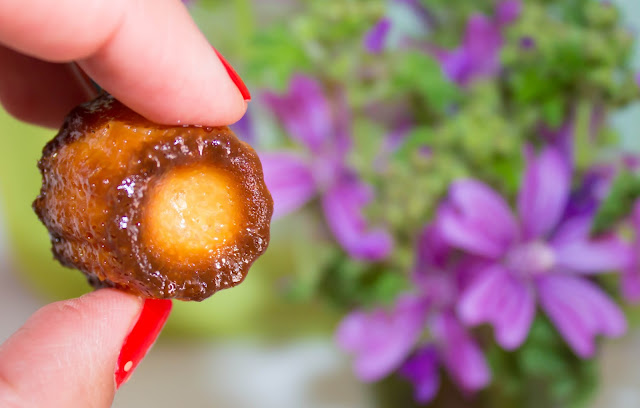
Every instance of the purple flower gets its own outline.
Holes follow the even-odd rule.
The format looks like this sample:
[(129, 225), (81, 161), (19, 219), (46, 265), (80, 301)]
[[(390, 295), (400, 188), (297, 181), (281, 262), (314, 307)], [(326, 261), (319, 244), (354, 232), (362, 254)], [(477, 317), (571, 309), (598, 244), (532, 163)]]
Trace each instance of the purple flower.
[(369, 30), (366, 34), (363, 43), (365, 49), (372, 54), (376, 54), (382, 52), (385, 46), (386, 40), (392, 25), (391, 21), (388, 17), (384, 17)]
[(477, 79), (494, 77), (499, 74), (501, 68), (500, 63), (500, 53), (503, 45), (502, 28), (516, 20), (520, 14), (522, 6), (520, 0), (505, 0), (497, 5), (495, 19), (491, 19), (481, 14), (474, 14), (469, 18), (462, 44), (454, 50), (445, 50), (437, 49), (433, 51), (434, 56), (438, 59), (446, 76), (451, 80), (461, 86), (468, 86)]
[(640, 158), (634, 155), (627, 154), (617, 157), (614, 161), (594, 165), (586, 171), (577, 189), (572, 192), (565, 213), (564, 217), (570, 217), (586, 215), (594, 215), (600, 205), (609, 193), (615, 179), (622, 172), (627, 171), (636, 172), (640, 167)]
[(357, 376), (363, 381), (371, 382), (380, 380), (400, 367), (418, 341), (423, 330), (425, 322), (427, 309), (427, 303), (419, 297), (414, 295), (404, 295), (399, 298), (392, 310), (386, 310), (379, 308), (367, 313), (357, 310), (346, 316), (341, 323), (336, 333), (336, 339), (339, 346), (344, 350), (355, 354), (354, 369)]
[(490, 371), (481, 349), (468, 333), (453, 312), (444, 312), (433, 317), (430, 322), (429, 327), (434, 340), (421, 348), (404, 363), (399, 372), (414, 384), (415, 393), (414, 398), (421, 403), (429, 403), (436, 395), (439, 383), (439, 367), (443, 366), (453, 381), (463, 390), (469, 392), (475, 392), (487, 386), (491, 377)]
[(373, 190), (355, 175), (346, 162), (346, 157), (351, 148), (350, 119), (344, 98), (337, 98), (337, 107), (333, 110), (319, 83), (308, 77), (297, 75), (291, 79), (289, 91), (286, 95), (265, 94), (266, 103), (279, 119), (290, 137), (306, 148), (307, 155), (292, 152), (273, 152), (260, 154), (267, 185), (274, 199), (274, 218), (280, 217), (297, 209), (319, 194), (327, 224), (340, 245), (354, 258), (372, 260), (378, 260), (386, 257), (392, 249), (392, 239), (388, 232), (380, 228), (371, 228), (363, 214), (363, 209), (373, 198)]
[[(403, 26), (392, 20), (391, 13), (387, 13), (387, 15), (382, 18), (364, 34), (363, 45), (365, 50), (373, 54), (381, 53), (389, 44), (390, 38), (395, 37), (401, 43), (406, 42), (408, 36), (407, 33), (403, 33)], [(419, 0), (389, 0), (389, 7), (396, 7), (405, 8), (409, 13), (417, 18), (418, 23), (428, 27), (433, 24), (433, 19), (428, 10), (421, 4)]]
[(630, 216), (629, 222), (633, 230), (633, 239), (631, 243), (631, 251), (632, 255), (629, 263), (623, 271), (621, 282), (621, 292), (625, 299), (634, 303), (640, 302), (640, 199), (634, 205), (632, 212)]
[(558, 127), (554, 129), (544, 124), (539, 127), (538, 133), (545, 143), (547, 145), (551, 145), (560, 152), (567, 161), (570, 169), (573, 169), (574, 163), (573, 157), (574, 153), (575, 127), (574, 113), (572, 112), (566, 120)]
[(499, 26), (490, 19), (481, 14), (474, 14), (469, 19), (462, 45), (453, 50), (440, 50), (435, 52), (435, 56), (439, 61), (446, 76), (452, 81), (462, 86), (467, 86), (476, 79), (496, 76), (500, 70), (500, 52), (503, 41)]
[(462, 320), (468, 324), (489, 323), (493, 325), (498, 343), (507, 349), (516, 349), (525, 340), (535, 313), (536, 298), (569, 346), (581, 357), (591, 356), (595, 350), (595, 335), (616, 336), (625, 333), (626, 324), (623, 313), (597, 286), (588, 279), (589, 275), (620, 269), (627, 265), (630, 255), (627, 247), (617, 237), (607, 236), (594, 239), (590, 238), (591, 216), (586, 216), (563, 219), (570, 188), (570, 174), (568, 162), (555, 148), (546, 148), (538, 157), (529, 157), (518, 199), (518, 221), (512, 214), (507, 203), (494, 191), (483, 183), (472, 180), (461, 180), (452, 185), (448, 200), (443, 206), (437, 222), (447, 243), (471, 254), (482, 257), (487, 261), (481, 271), (461, 296), (458, 306), (458, 312)]
[(596, 165), (587, 170), (579, 185), (571, 194), (563, 217), (568, 218), (579, 216), (591, 216), (595, 214), (599, 206), (608, 193), (611, 185), (616, 175), (617, 171), (614, 166), (606, 165)]
[(536, 42), (534, 38), (530, 36), (524, 36), (520, 38), (520, 47), (525, 50), (529, 50), (533, 49), (536, 45)]
[(522, 11), (522, 4), (520, 0), (503, 0), (497, 5), (495, 14), (496, 22), (500, 25), (506, 25), (514, 23), (520, 16)]
[[(434, 227), (426, 227), (423, 232), (418, 244), (413, 276), (419, 293), (401, 296), (391, 311), (377, 309), (369, 313), (355, 311), (344, 319), (337, 332), (337, 342), (343, 349), (356, 355), (354, 369), (359, 378), (365, 381), (377, 381), (397, 369), (414, 384), (416, 401), (427, 403), (434, 398), (439, 387), (439, 367), (443, 366), (455, 382), (465, 391), (474, 392), (484, 387), (490, 382), (490, 372), (480, 348), (456, 317), (455, 306), (459, 293), (474, 272), (471, 268), (459, 268), (450, 257), (451, 251)], [(429, 342), (416, 346), (422, 333), (426, 328), (432, 337)], [(417, 347), (417, 352), (410, 354)]]
[(234, 124), (230, 126), (231, 130), (236, 134), (239, 139), (246, 142), (250, 144), (254, 144), (257, 140), (254, 127), (253, 120), (252, 116), (249, 110), (245, 114), (239, 121)]

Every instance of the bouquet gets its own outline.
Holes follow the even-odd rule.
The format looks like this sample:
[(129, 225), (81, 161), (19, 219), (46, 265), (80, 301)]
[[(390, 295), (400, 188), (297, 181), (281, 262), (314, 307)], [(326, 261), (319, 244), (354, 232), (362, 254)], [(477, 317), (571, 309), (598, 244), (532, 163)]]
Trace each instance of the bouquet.
[(308, 1), (294, 4), (296, 12), (256, 29), (246, 53), (248, 75), (262, 90), (236, 131), (259, 149), (266, 179), (275, 201), (274, 247), (289, 245), (285, 230), (293, 233), (297, 244), (311, 249), (297, 263), (298, 274), (287, 281), (283, 290), (297, 300), (324, 299), (343, 315), (334, 335), (338, 346), (351, 356), (356, 377), (378, 386), (380, 400), (391, 406), (432, 403), (436, 406), (578, 406), (588, 401), (596, 382), (596, 360), (600, 339), (624, 335), (630, 321), (625, 306), (640, 300), (640, 270), (637, 252), (640, 233), (640, 160), (630, 152), (627, 138), (611, 125), (611, 116), (640, 98), (639, 81), (629, 63), (635, 36), (620, 20), (620, 11), (611, 3), (592, 0), (468, 1), (460, 0)]

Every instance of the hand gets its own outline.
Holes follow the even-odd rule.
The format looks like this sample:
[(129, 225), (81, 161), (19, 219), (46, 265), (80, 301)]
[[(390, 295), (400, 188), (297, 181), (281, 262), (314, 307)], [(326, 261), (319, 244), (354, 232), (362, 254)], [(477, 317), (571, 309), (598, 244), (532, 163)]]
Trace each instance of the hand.
[[(95, 92), (82, 76), (87, 74), (102, 87), (130, 107), (153, 121), (165, 124), (225, 125), (235, 122), (244, 114), (249, 94), (237, 75), (221, 61), (192, 21), (183, 4), (178, 0), (0, 0), (0, 101), (11, 114), (25, 121), (46, 126), (59, 127), (65, 115), (76, 105), (89, 99)], [(0, 407), (103, 407), (111, 404), (116, 388), (126, 380), (158, 335), (171, 309), (171, 301), (145, 300), (114, 290), (105, 288), (76, 299), (50, 304), (34, 314), (24, 326), (0, 347)], [(79, 76), (78, 66), (85, 72)]]
[(87, 99), (87, 85), (81, 83), (68, 64), (74, 61), (103, 88), (135, 111), (155, 122), (165, 124), (227, 125), (239, 120), (245, 112), (249, 95), (241, 81), (236, 86), (223, 64), (190, 17), (184, 5), (178, 0), (0, 0), (0, 100), (7, 110), (19, 119), (46, 126), (59, 127), (63, 118), (73, 107)]

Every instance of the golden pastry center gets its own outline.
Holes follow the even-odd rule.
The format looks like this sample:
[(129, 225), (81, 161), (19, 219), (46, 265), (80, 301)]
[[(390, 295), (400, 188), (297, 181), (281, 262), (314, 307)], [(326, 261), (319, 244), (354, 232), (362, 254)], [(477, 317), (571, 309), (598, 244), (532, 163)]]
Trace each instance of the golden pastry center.
[(204, 165), (192, 167), (176, 167), (163, 176), (148, 193), (148, 206), (145, 211), (142, 233), (142, 240), (153, 249), (171, 257), (188, 261), (193, 257), (201, 258), (215, 252), (219, 247), (227, 245), (234, 240), (243, 216), (237, 193), (229, 176), (222, 170)]

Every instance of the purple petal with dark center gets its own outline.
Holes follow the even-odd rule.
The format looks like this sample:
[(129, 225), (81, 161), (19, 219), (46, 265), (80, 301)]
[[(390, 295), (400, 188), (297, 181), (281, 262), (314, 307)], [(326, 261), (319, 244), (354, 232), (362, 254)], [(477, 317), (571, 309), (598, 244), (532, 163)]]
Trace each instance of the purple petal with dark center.
[(514, 22), (519, 18), (522, 11), (522, 4), (520, 0), (503, 0), (497, 5), (496, 10), (496, 19), (499, 25), (505, 25), (510, 24)]
[(357, 376), (363, 381), (371, 382), (380, 380), (400, 366), (417, 342), (422, 332), (427, 310), (424, 301), (414, 296), (406, 295), (399, 298), (393, 310), (389, 311), (377, 309), (369, 313), (359, 311), (353, 312), (345, 317), (338, 327), (336, 334), (336, 340), (339, 346), (344, 350), (355, 354), (354, 370)]
[(330, 105), (320, 84), (314, 79), (301, 75), (296, 75), (291, 78), (288, 93), (281, 95), (270, 92), (264, 94), (265, 103), (282, 123), (290, 137), (305, 145), (314, 153), (320, 152), (324, 146), (331, 143), (333, 138), (333, 122)]
[(585, 358), (591, 357), (595, 351), (595, 336), (600, 334), (610, 337), (616, 337), (622, 335), (626, 330), (626, 321), (623, 313), (615, 303), (596, 285), (583, 278), (567, 275), (558, 274), (539, 277), (537, 281), (538, 292), (541, 305), (562, 336), (578, 356)]
[(606, 236), (594, 239), (590, 238), (590, 231), (593, 219), (589, 217), (576, 217), (561, 224), (551, 242), (555, 258), (555, 266), (564, 269), (576, 272), (590, 274), (607, 272), (627, 268), (632, 260), (633, 256), (632, 248), (616, 236), (611, 234)]
[(356, 179), (349, 178), (335, 184), (326, 191), (322, 197), (323, 208), (328, 226), (341, 246), (354, 258), (368, 260), (379, 260), (388, 256), (392, 249), (393, 243), (391, 235), (384, 229), (370, 227), (363, 214), (363, 209), (373, 198), (373, 193), (370, 187)]
[(497, 264), (489, 268), (473, 282), (461, 296), (458, 306), (458, 314), (465, 323), (472, 325), (477, 325), (483, 323), (489, 323), (494, 325), (496, 340), (504, 349), (511, 350), (519, 347), (526, 338), (535, 313), (535, 304), (532, 289), (516, 279), (501, 265)]
[(274, 200), (274, 213), (273, 218), (276, 219), (292, 212), (298, 209), (310, 200), (317, 192), (313, 176), (310, 168), (306, 161), (301, 157), (292, 153), (280, 152), (278, 153), (262, 153), (259, 155), (261, 160), (264, 174), (265, 182)]
[(609, 191), (611, 183), (617, 172), (614, 166), (610, 165), (598, 165), (590, 168), (582, 178), (581, 183), (577, 189), (571, 193), (563, 219), (586, 216), (593, 216), (603, 199), (605, 198)]
[(491, 377), (490, 371), (481, 349), (461, 324), (452, 312), (445, 312), (432, 321), (431, 330), (439, 345), (441, 360), (452, 378), (463, 390), (473, 392), (481, 389), (489, 384)]
[(385, 46), (387, 37), (389, 32), (391, 28), (391, 20), (385, 17), (378, 21), (365, 35), (363, 43), (365, 49), (369, 52), (375, 54), (382, 52)]
[(423, 347), (407, 360), (400, 370), (400, 374), (410, 380), (414, 387), (414, 397), (416, 401), (422, 404), (426, 404), (433, 400), (437, 394), (440, 384), (438, 352), (434, 344)]
[(429, 270), (445, 268), (448, 259), (452, 249), (445, 240), (440, 229), (433, 225), (429, 225), (424, 228), (419, 237), (416, 252), (416, 260), (415, 271), (418, 273), (428, 273)]
[(438, 226), (445, 240), (451, 245), (475, 254), (495, 258), (501, 256), (517, 237), (517, 225), (506, 202), (494, 191), (483, 183), (473, 180), (460, 180), (451, 185), (448, 203), (443, 205), (438, 213)]
[(526, 239), (532, 239), (540, 237), (550, 232), (558, 223), (566, 207), (570, 186), (570, 179), (569, 168), (562, 156), (556, 149), (546, 148), (538, 156), (528, 161), (518, 199), (519, 214), (521, 218), (524, 235)]

